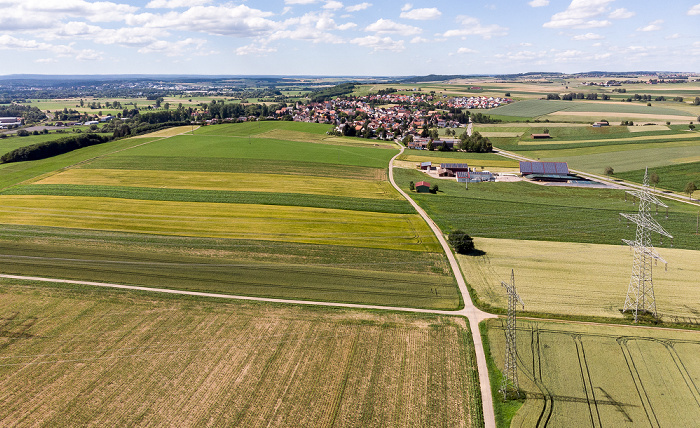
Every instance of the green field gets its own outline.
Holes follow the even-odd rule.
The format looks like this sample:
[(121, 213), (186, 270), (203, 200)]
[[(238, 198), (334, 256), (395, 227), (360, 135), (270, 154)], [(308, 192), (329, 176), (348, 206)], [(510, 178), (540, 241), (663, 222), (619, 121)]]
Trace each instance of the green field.
[[(658, 188), (667, 189), (683, 194), (687, 182), (694, 181), (700, 188), (700, 157), (693, 163), (694, 158), (687, 159), (690, 163), (685, 163), (661, 167), (649, 168), (648, 174), (656, 173), (659, 177), (659, 181)], [(625, 172), (615, 173), (615, 177), (634, 182), (642, 183), (644, 175), (644, 170), (634, 170)]]
[(350, 426), (445, 426), (482, 427), (481, 403), (470, 329), (461, 318), (370, 312), (210, 300), (103, 289), (0, 280), (0, 314), (3, 326), (3, 340), (0, 349), (0, 381), (5, 405), (0, 413), (3, 426), (245, 426), (249, 427)]
[[(526, 303), (527, 313), (549, 314), (556, 317), (574, 316), (579, 317), (620, 318), (632, 272), (633, 254), (627, 245), (606, 245), (507, 239), (475, 238), (476, 247), (486, 253), (482, 256), (458, 256), (462, 272), (481, 303), (488, 309), (493, 308), (503, 312), (507, 309), (507, 297), (500, 285), (501, 281), (508, 279), (513, 269), (518, 293)], [(690, 302), (700, 301), (700, 290), (697, 286), (697, 280), (700, 276), (700, 251), (671, 248), (667, 239), (663, 245), (656, 249), (669, 264), (652, 266), (657, 313), (664, 322), (699, 324), (698, 310)], [(634, 239), (635, 228), (624, 228), (630, 240)]]
[[(700, 414), (700, 335), (697, 331), (659, 330), (597, 325), (581, 325), (547, 322), (533, 322), (519, 319), (517, 333), (517, 358), (519, 383), (526, 396), (525, 402), (512, 419), (511, 427), (545, 426), (549, 427), (650, 426), (694, 426)], [(502, 320), (490, 320), (486, 322), (488, 329), (488, 339), (496, 368), (503, 369), (504, 333)]]
[[(687, 116), (690, 121), (694, 114), (683, 110), (667, 107), (656, 107), (653, 102), (651, 107), (645, 104), (623, 103), (608, 101), (575, 101), (553, 100), (525, 100), (492, 109), (490, 113), (500, 116), (510, 116), (536, 118), (557, 113), (586, 113), (602, 115), (609, 113), (621, 114), (627, 117), (644, 116), (648, 115), (657, 117), (670, 116)], [(581, 121), (588, 119), (588, 114), (581, 117)], [(613, 120), (611, 115), (607, 120)], [(600, 120), (606, 117), (602, 117), (594, 120)]]
[[(526, 182), (504, 183), (476, 183), (465, 190), (464, 184), (451, 180), (432, 181), (439, 185), (440, 192), (436, 194), (421, 194), (412, 192), (411, 197), (423, 208), (445, 233), (458, 229), (463, 229), (472, 236), (483, 237), (567, 242), (594, 243), (618, 245), (623, 238), (630, 239), (630, 232), (620, 220), (619, 212), (636, 212), (637, 207), (625, 201), (624, 191), (620, 190), (543, 186)], [(691, 205), (668, 201), (670, 215), (668, 220), (662, 218), (658, 221), (674, 236), (674, 248), (700, 249), (700, 236), (695, 234), (697, 209)], [(425, 179), (426, 175), (416, 170), (396, 169), (394, 173), (398, 185), (408, 192), (410, 181), (418, 182)]]

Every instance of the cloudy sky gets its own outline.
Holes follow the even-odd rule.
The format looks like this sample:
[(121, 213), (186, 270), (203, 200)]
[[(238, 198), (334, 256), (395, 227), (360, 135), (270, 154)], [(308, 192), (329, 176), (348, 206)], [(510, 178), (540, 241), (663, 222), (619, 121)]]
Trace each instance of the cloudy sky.
[(56, 74), (116, 74), (131, 73), (312, 75), (394, 75), (509, 73), (536, 71), (581, 72), (595, 70), (614, 71), (659, 70), (700, 72), (700, 1), (598, 0), (469, 0), (452, 1), (334, 0), (273, 0), (251, 1), (189, 0), (103, 1), (81, 0), (0, 0), (0, 75), (23, 73)]

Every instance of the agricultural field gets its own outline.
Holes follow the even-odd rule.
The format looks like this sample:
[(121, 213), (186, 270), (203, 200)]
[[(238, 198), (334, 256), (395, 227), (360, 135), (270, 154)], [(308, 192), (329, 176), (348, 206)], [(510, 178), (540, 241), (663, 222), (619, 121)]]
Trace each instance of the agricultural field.
[[(103, 281), (166, 287), (163, 280), (183, 289), (244, 295), (446, 309), (460, 308), (461, 299), (441, 248), (428, 226), (387, 182), (386, 168), (396, 149), (353, 144), (354, 140), (335, 137), (331, 145), (324, 141), (326, 125), (284, 122), (273, 123), (208, 126), (191, 134), (122, 140), (106, 144), (95, 156), (18, 181), (0, 192), (0, 223), (14, 231), (0, 238), (0, 256), (15, 261), (2, 272), (79, 279), (98, 277)], [(286, 131), (288, 139), (266, 138), (263, 134)], [(298, 256), (302, 253), (328, 253), (328, 259)], [(31, 238), (32, 230), (43, 230), (47, 239)]]
[(415, 168), (416, 164), (423, 162), (432, 162), (433, 164), (448, 163), (466, 163), (472, 167), (487, 169), (493, 171), (498, 171), (516, 169), (520, 167), (518, 162), (501, 156), (489, 153), (442, 152), (438, 151), (414, 150), (406, 150), (397, 159), (405, 168)]
[[(445, 233), (461, 228), (472, 236), (492, 238), (619, 245), (622, 239), (630, 239), (633, 233), (620, 220), (620, 212), (635, 213), (638, 207), (625, 199), (625, 192), (621, 190), (544, 186), (526, 182), (471, 183), (466, 191), (465, 185), (452, 179), (428, 180), (439, 185), (440, 191), (436, 194), (411, 193), (412, 198), (423, 208)], [(695, 235), (697, 208), (687, 204), (667, 200), (669, 207), (669, 218), (665, 219), (661, 212), (658, 218), (663, 227), (674, 236), (674, 248), (698, 250), (700, 246), (700, 236)], [(394, 169), (396, 183), (408, 193), (410, 181), (418, 182), (426, 179), (426, 175), (414, 169)]]
[[(685, 159), (681, 159), (689, 163), (682, 163), (661, 167), (649, 168), (648, 174), (656, 173), (659, 177), (659, 181), (658, 188), (671, 190), (680, 193), (684, 193), (685, 186), (688, 182), (693, 181), (700, 187), (700, 156), (696, 158), (692, 157)], [(615, 177), (634, 182), (642, 182), (645, 171), (640, 169), (626, 172), (615, 173)]]
[[(524, 404), (513, 417), (510, 427), (663, 426), (694, 426), (700, 414), (700, 371), (700, 333), (693, 331), (658, 329), (645, 329), (629, 327), (541, 322), (519, 319), (517, 327), (517, 359), (519, 384), (526, 397)], [(504, 320), (486, 320), (488, 339), (495, 367), (502, 368), (504, 364)], [(492, 377), (492, 390), (501, 384), (495, 385)]]
[[(484, 255), (469, 256), (457, 255), (464, 276), (484, 307), (503, 310), (507, 309), (507, 299), (499, 282), (509, 278), (512, 269), (515, 273), (515, 280), (518, 293), (526, 303), (527, 313), (550, 314), (554, 316), (566, 316), (608, 318), (623, 318), (622, 310), (632, 271), (633, 254), (626, 244), (610, 245), (485, 238), (475, 238), (475, 245)], [(653, 266), (654, 288), (658, 314), (663, 321), (700, 324), (700, 311), (690, 303), (700, 301), (700, 290), (697, 286), (697, 280), (700, 276), (700, 251), (670, 248), (667, 240), (662, 247), (655, 248), (668, 263)], [(634, 239), (634, 228), (625, 229), (629, 231), (629, 239)]]
[(302, 307), (187, 298), (73, 286), (0, 280), (0, 314), (3, 330), (0, 364), (3, 409), (0, 418), (3, 426), (33, 425), (54, 426), (98, 425), (103, 426), (291, 426), (445, 426), (480, 427), (484, 425), (472, 341), (468, 326), (462, 318)]
[(554, 121), (569, 121), (590, 122), (599, 121), (606, 118), (611, 121), (616, 120), (662, 121), (683, 122), (694, 121), (697, 115), (683, 109), (674, 108), (676, 103), (665, 103), (661, 106), (657, 103), (652, 102), (652, 106), (639, 103), (623, 103), (611, 101), (575, 101), (553, 100), (526, 100), (495, 108), (488, 112), (494, 115), (546, 119)]

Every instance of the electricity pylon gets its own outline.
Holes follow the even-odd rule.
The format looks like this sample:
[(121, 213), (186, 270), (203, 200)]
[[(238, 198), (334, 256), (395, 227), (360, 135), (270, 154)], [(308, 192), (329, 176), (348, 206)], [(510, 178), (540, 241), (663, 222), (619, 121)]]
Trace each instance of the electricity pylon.
[(670, 238), (674, 238), (649, 214), (649, 208), (651, 204), (669, 208), (649, 191), (648, 172), (646, 169), (641, 190), (627, 192), (639, 199), (639, 210), (637, 214), (620, 214), (625, 218), (637, 224), (636, 237), (634, 241), (623, 239), (630, 247), (634, 248), (634, 256), (632, 273), (624, 306), (623, 313), (631, 309), (634, 313), (634, 321), (637, 322), (639, 313), (650, 313), (656, 318), (657, 314), (653, 287), (652, 272), (652, 259), (667, 263), (655, 250), (651, 242), (651, 231)]
[(516, 343), (516, 306), (519, 302), (524, 310), (524, 303), (516, 291), (514, 280), (514, 273), (512, 269), (510, 284), (503, 282), (501, 283), (508, 293), (508, 315), (505, 332), (506, 339), (505, 362), (501, 388), (500, 391), (504, 394), (504, 399), (508, 399), (509, 379), (515, 391), (516, 395), (519, 395), (519, 387), (517, 375), (517, 363), (516, 358), (517, 354)]

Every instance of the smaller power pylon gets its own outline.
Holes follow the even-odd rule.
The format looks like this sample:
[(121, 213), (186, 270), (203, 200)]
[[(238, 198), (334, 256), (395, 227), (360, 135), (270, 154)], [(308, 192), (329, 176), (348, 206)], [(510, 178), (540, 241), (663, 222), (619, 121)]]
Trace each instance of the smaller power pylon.
[(627, 192), (639, 199), (639, 210), (637, 214), (630, 214), (620, 213), (624, 217), (637, 225), (635, 241), (623, 239), (624, 242), (634, 249), (633, 267), (623, 311), (634, 311), (634, 321), (637, 322), (639, 313), (648, 313), (656, 317), (657, 315), (653, 286), (652, 265), (652, 260), (666, 262), (654, 249), (651, 240), (651, 231), (672, 239), (674, 238), (650, 215), (649, 210), (651, 204), (667, 208), (669, 207), (663, 203), (649, 191), (648, 171), (646, 169), (641, 190)]
[(505, 399), (508, 399), (509, 390), (512, 386), (516, 396), (519, 396), (519, 388), (517, 372), (516, 324), (516, 311), (518, 302), (524, 310), (524, 303), (516, 291), (514, 280), (514, 272), (512, 269), (510, 284), (502, 281), (502, 285), (506, 290), (508, 294), (508, 314), (505, 331), (506, 344), (504, 369), (501, 388), (500, 389)]

